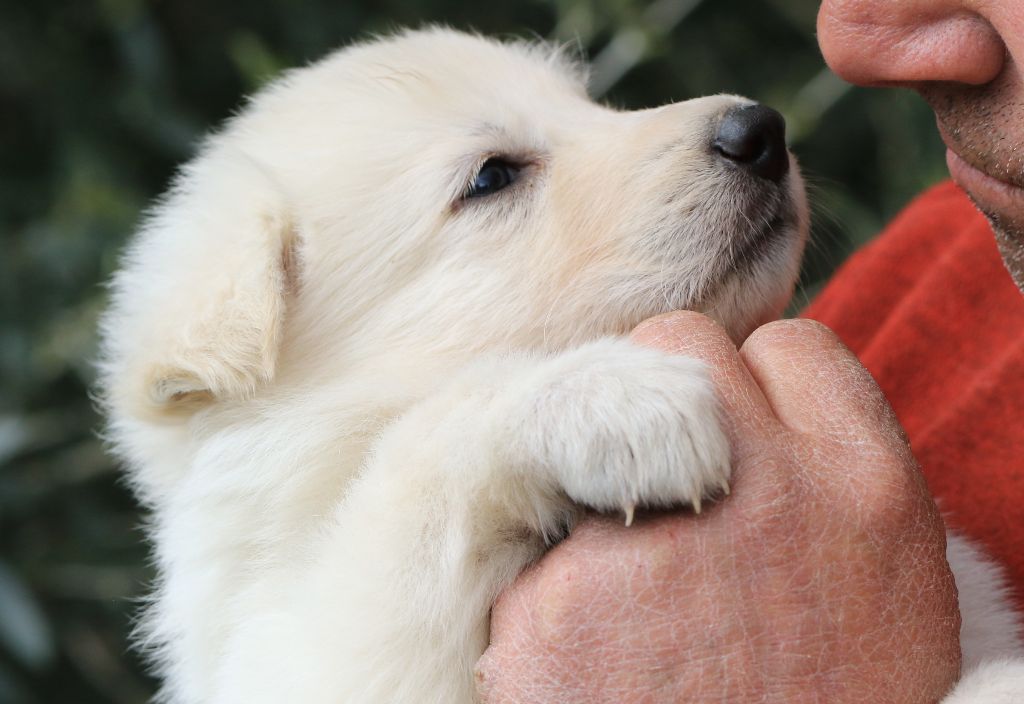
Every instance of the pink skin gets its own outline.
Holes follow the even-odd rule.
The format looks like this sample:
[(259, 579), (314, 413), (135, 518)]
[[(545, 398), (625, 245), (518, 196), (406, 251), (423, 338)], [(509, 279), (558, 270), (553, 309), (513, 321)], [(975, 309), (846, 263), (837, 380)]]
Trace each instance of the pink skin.
[(955, 684), (960, 662), (957, 596), (944, 555), (944, 530), (896, 420), (872, 378), (828, 329), (810, 321), (780, 321), (760, 328), (737, 350), (722, 328), (696, 313), (675, 313), (643, 323), (633, 334), (637, 342), (706, 360), (713, 368), (734, 450), (733, 494), (700, 514), (640, 515), (630, 529), (617, 517), (592, 517), (509, 588), (493, 609), (491, 645), (477, 666), (478, 690), (488, 704), (662, 704), (669, 702), (932, 704)]
[[(958, 677), (959, 657), (956, 596), (943, 555), (943, 530), (887, 404), (857, 361), (829, 333), (808, 322), (773, 323), (756, 331), (738, 351), (712, 322), (693, 314), (675, 314), (642, 325), (634, 335), (642, 343), (707, 359), (713, 368), (734, 445), (736, 474), (733, 495), (696, 518), (690, 514), (650, 517), (627, 529), (611, 518), (592, 518), (516, 582), (497, 603), (492, 614), (492, 643), (477, 669), (482, 700), (489, 703), (666, 702), (936, 702)], [(825, 0), (819, 14), (818, 35), (827, 63), (845, 79), (865, 85), (909, 87), (920, 92), (936, 112), (953, 175), (992, 221), (1004, 260), (1019, 286), (1024, 287), (1024, 149), (1024, 40), (1024, 2), (1017, 0)]]
[(964, 188), (992, 223), (1003, 258), (1019, 287), (1024, 288), (1024, 73), (1024, 3), (1017, 0), (825, 0), (818, 15), (818, 38), (827, 63), (843, 78), (862, 85), (907, 87), (918, 91), (935, 110), (939, 129), (948, 148), (947, 159), (952, 177)]

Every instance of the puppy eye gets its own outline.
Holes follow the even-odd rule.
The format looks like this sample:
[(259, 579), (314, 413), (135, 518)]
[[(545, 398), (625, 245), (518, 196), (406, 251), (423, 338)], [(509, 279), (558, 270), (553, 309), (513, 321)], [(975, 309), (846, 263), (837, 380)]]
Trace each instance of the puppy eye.
[(500, 158), (495, 157), (487, 160), (480, 169), (465, 195), (466, 198), (474, 198), (490, 195), (505, 188), (513, 183), (519, 175), (520, 168)]

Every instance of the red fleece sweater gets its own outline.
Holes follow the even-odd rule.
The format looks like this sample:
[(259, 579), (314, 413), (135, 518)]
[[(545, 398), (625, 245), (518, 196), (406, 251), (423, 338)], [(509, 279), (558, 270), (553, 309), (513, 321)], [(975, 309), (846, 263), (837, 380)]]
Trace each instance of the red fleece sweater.
[(951, 526), (977, 541), (1006, 568), (1017, 591), (1017, 603), (1024, 611), (1024, 298), (1004, 267), (988, 224), (957, 186), (947, 182), (932, 189), (912, 203), (877, 240), (849, 260), (805, 314), (832, 327), (877, 379), (905, 428), (930, 487)]

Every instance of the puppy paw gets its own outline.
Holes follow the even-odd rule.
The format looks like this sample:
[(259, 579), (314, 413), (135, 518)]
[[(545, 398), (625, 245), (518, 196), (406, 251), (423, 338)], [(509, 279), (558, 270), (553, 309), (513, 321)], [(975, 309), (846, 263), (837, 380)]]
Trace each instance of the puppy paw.
[(727, 492), (731, 466), (728, 441), (721, 425), (718, 402), (703, 362), (640, 347), (624, 340), (601, 340), (554, 359), (551, 381), (543, 385), (519, 434), (527, 451), (536, 457), (573, 501), (603, 511), (624, 510), (628, 526), (637, 506), (666, 507), (688, 503), (699, 513), (704, 498)]

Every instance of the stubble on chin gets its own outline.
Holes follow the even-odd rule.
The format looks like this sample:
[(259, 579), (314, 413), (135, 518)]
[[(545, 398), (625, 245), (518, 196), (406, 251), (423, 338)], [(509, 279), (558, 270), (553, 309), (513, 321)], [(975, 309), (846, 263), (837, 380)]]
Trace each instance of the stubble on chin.
[[(947, 144), (965, 160), (977, 169), (1018, 188), (1024, 188), (1024, 76), (1014, 67), (1010, 67), (998, 79), (984, 86), (968, 86), (944, 83), (925, 84), (917, 87), (918, 91), (932, 107)], [(976, 206), (988, 219), (1004, 262), (1018, 288), (1024, 293), (1024, 213), (999, 213), (971, 196)]]
[(990, 222), (1000, 252), (1005, 265), (1018, 288), (1024, 293), (1024, 228), (1018, 224), (1007, 222), (996, 214), (986, 213), (982, 210)]

